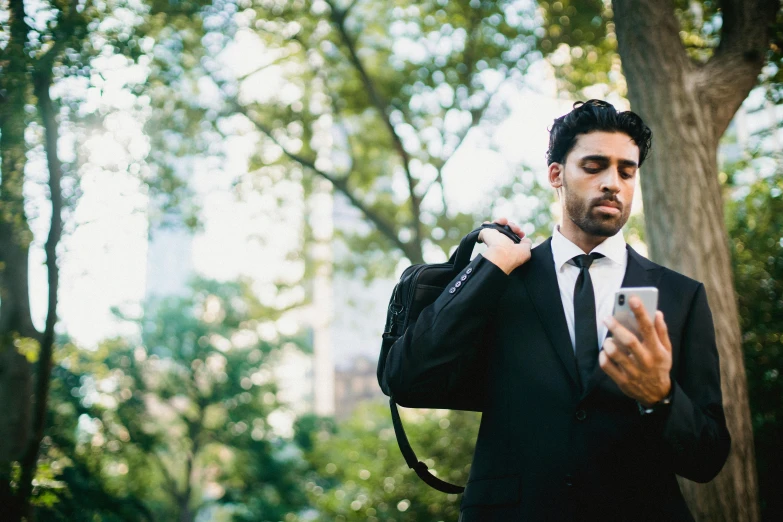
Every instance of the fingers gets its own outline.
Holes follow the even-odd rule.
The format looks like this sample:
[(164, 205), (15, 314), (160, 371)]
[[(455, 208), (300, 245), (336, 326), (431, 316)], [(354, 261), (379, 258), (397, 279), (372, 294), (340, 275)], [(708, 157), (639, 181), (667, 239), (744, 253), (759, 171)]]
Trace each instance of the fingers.
[[(521, 238), (525, 238), (525, 233), (521, 227), (513, 221), (509, 221), (506, 217), (500, 217), (491, 222), (501, 226), (508, 225), (515, 234)], [(484, 231), (483, 229), (479, 234), (478, 241), (480, 243), (485, 243), (483, 235)], [(491, 221), (483, 221), (482, 225), (483, 224), (489, 224)]]
[(525, 238), (525, 233), (521, 227), (515, 223), (510, 221), (509, 225), (513, 232), (521, 238)]
[(622, 368), (612, 361), (604, 349), (599, 352), (599, 365), (604, 372), (614, 381), (619, 384), (624, 383), (627, 379), (625, 372)]
[[(640, 341), (633, 332), (629, 330), (611, 316), (603, 319), (607, 327), (612, 334), (612, 342), (620, 346), (628, 353), (632, 354), (637, 363), (641, 365), (650, 365), (650, 352)], [(607, 339), (607, 342), (611, 339)]]
[(638, 364), (635, 358), (630, 357), (628, 352), (616, 344), (612, 338), (609, 338), (605, 340), (602, 351), (605, 352), (606, 357), (616, 366), (621, 369), (624, 373), (633, 378), (637, 376), (639, 372)]
[(646, 344), (648, 339), (651, 343), (655, 343), (657, 335), (654, 327), (643, 304), (639, 298), (635, 296), (629, 297), (629, 305), (637, 321), (642, 339)]
[(670, 353), (672, 352), (672, 348), (670, 339), (668, 333), (668, 328), (665, 322), (663, 312), (657, 310), (655, 318), (655, 329), (659, 340), (661, 345)]

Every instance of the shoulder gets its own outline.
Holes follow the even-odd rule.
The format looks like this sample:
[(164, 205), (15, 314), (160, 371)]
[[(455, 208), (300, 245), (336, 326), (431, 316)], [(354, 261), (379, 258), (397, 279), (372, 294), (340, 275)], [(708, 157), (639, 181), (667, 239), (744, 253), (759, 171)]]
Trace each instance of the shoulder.
[(658, 286), (664, 285), (679, 289), (680, 293), (695, 293), (699, 288), (703, 287), (703, 283), (697, 280), (664, 266), (654, 262), (645, 257), (628, 245), (627, 245), (629, 260), (632, 259), (639, 263), (644, 269), (658, 272)]
[(709, 321), (710, 311), (705, 287), (703, 283), (695, 279), (652, 261), (641, 255), (628, 246), (629, 261), (642, 266), (648, 274), (648, 282), (659, 289), (658, 306), (665, 314), (670, 332), (674, 333), (685, 327), (686, 321), (697, 320), (702, 325)]

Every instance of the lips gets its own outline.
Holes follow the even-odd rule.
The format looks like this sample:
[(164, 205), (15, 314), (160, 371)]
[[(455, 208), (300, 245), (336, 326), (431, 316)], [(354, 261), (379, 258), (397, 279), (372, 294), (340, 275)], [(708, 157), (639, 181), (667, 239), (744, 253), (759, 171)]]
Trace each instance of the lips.
[(621, 211), (621, 206), (618, 202), (610, 201), (600, 201), (593, 206), (603, 212), (611, 214), (619, 214)]

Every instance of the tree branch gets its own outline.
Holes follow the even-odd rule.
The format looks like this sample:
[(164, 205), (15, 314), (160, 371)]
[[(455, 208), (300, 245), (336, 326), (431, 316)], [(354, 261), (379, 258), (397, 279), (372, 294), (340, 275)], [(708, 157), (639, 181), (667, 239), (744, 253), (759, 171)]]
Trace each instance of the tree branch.
[(178, 489), (176, 481), (173, 477), (159, 454), (154, 451), (147, 453), (153, 457), (156, 462), (157, 462), (163, 476), (166, 487), (170, 494), (177, 500), (181, 495)]
[(722, 0), (722, 25), (720, 42), (712, 58), (699, 70), (697, 78), (698, 89), (703, 91), (714, 112), (718, 135), (722, 135), (739, 107), (750, 91), (756, 84), (768, 50), (771, 32), (770, 27), (780, 6), (780, 0)]
[[(347, 180), (355, 162), (351, 153), (351, 165), (349, 169), (349, 173), (341, 177), (316, 168), (314, 162), (287, 150), (272, 134), (272, 130), (247, 114), (247, 110), (238, 101), (233, 101), (234, 110), (246, 116), (257, 128), (282, 149), (287, 157), (327, 180), (348, 199), (351, 204), (361, 212), (373, 223), (377, 230), (398, 248), (410, 259), (419, 262), (423, 260), (419, 240), (413, 244), (403, 242), (398, 238), (396, 226), (389, 222), (367, 205), (362, 202), (348, 187)], [(420, 198), (417, 198), (411, 185), (413, 179), (409, 169), (407, 151), (403, 150), (403, 164), (408, 178), (412, 201), (412, 205), (416, 212), (415, 223), (419, 224), (418, 213)], [(308, 65), (313, 76), (321, 78), (327, 88), (327, 94), (330, 98), (336, 114), (341, 114), (335, 96), (328, 88), (328, 77), (320, 70), (311, 68), (306, 58), (304, 63)], [(386, 113), (384, 102), (379, 105), (374, 104), (389, 128), (391, 124)], [(303, 50), (309, 48), (300, 34), (288, 38), (300, 44)], [(359, 0), (355, 0), (341, 13), (343, 21)], [(376, 92), (362, 65), (356, 58), (360, 71), (364, 72), (372, 92)], [(398, 153), (402, 144), (393, 128), (390, 128), (395, 144), (399, 144)], [(351, 136), (346, 133), (346, 138), (349, 148), (352, 149)], [(328, 1), (334, 13), (337, 8)], [(253, 73), (240, 77), (240, 81)]]
[(409, 188), (412, 214), (412, 227), (414, 231), (415, 244), (421, 245), (423, 237), (420, 216), (420, 200), (415, 191), (417, 180), (413, 177), (410, 167), (410, 156), (406, 150), (389, 117), (389, 106), (377, 89), (374, 82), (369, 75), (358, 56), (354, 42), (348, 33), (344, 23), (348, 12), (338, 9), (332, 0), (325, 0), (331, 8), (331, 19), (336, 27), (342, 41), (348, 51), (350, 61), (358, 73), (374, 107), (378, 112), (391, 137), (394, 147), (401, 159)]
[(350, 14), (354, 7), (358, 4), (359, 0), (353, 0), (345, 9), (343, 12), (345, 17), (347, 18)]
[(238, 77), (237, 76), (237, 81), (242, 81), (282, 61), (290, 57), (293, 53), (288, 53), (290, 54), (283, 55), (271, 60), (255, 69), (252, 71)]
[[(473, 52), (476, 32), (480, 27), (481, 20), (479, 15), (474, 12), (470, 19), (471, 25), (466, 44), (463, 56), (463, 60), (466, 67), (465, 78), (467, 79), (466, 84), (468, 88), (468, 101), (475, 91), (470, 80), (473, 75), (476, 62)], [(456, 135), (458, 141), (452, 153), (457, 151), (461, 146), (470, 130), (478, 125), (490, 104), (493, 97), (499, 89), (501, 81), (495, 91), (489, 92), (486, 101), (480, 106), (470, 110), (471, 116), (471, 122)], [(437, 172), (436, 177), (433, 181), (422, 193), (422, 200), (432, 187), (437, 184), (441, 187), (441, 197), (444, 214), (448, 212), (448, 206), (445, 195), (445, 185), (443, 180), (442, 171), (449, 159), (438, 158), (437, 161), (431, 161)], [(452, 103), (450, 108), (454, 108), (456, 103), (456, 97)]]
[(252, 123), (275, 144), (280, 147), (285, 155), (292, 160), (330, 182), (338, 191), (348, 198), (351, 204), (360, 211), (371, 221), (378, 231), (386, 237), (412, 261), (418, 258), (410, 243), (406, 243), (400, 240), (397, 234), (395, 226), (358, 198), (348, 187), (347, 180), (350, 174), (340, 177), (317, 168), (314, 162), (288, 150), (275, 138), (270, 128), (253, 118), (249, 117), (241, 107), (237, 107), (237, 111), (245, 114)]
[[(480, 107), (470, 110), (471, 116), (471, 122), (466, 126), (456, 135), (458, 140), (454, 149), (455, 153), (460, 147), (469, 133), (469, 131), (479, 125), (494, 96), (499, 89), (499, 85), (496, 90), (489, 92), (486, 101)], [(436, 179), (422, 192), (422, 200), (432, 187), (437, 184), (441, 185), (442, 197), (442, 202), (445, 213), (447, 209), (447, 203), (445, 199), (445, 195), (442, 175), (442, 171), (449, 159), (437, 158), (437, 160), (431, 162), (437, 171)]]
[(67, 14), (62, 10), (59, 11), (57, 17), (58, 21), (54, 33), (53, 44), (46, 53), (36, 60), (34, 68), (44, 74), (51, 71), (55, 61), (68, 44), (76, 32), (76, 28), (87, 26), (86, 22), (77, 10), (79, 0), (71, 0)]

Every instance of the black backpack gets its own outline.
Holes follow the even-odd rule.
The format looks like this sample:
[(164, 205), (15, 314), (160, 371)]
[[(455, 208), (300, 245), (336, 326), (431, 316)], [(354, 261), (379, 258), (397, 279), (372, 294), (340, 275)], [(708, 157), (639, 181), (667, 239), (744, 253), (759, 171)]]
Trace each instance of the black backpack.
[[(386, 386), (383, 377), (387, 356), (394, 343), (403, 335), (407, 328), (413, 325), (423, 309), (432, 304), (445, 289), (449, 282), (461, 272), (468, 264), (479, 234), (483, 228), (493, 228), (503, 233), (516, 243), (522, 241), (507, 225), (503, 226), (487, 222), (464, 237), (448, 262), (435, 264), (416, 264), (405, 269), (394, 289), (389, 303), (377, 371), (378, 380), (382, 390), (388, 396), (393, 424), (398, 444), (407, 464), (422, 480), (435, 489), (447, 493), (462, 493), (465, 488), (444, 481), (431, 474), (425, 464), (417, 459), (404, 431), (395, 399)], [(427, 407), (465, 410), (464, 404), (410, 404), (405, 406), (428, 408)]]

